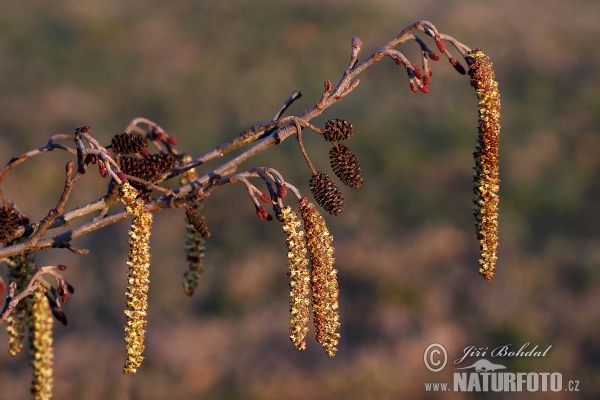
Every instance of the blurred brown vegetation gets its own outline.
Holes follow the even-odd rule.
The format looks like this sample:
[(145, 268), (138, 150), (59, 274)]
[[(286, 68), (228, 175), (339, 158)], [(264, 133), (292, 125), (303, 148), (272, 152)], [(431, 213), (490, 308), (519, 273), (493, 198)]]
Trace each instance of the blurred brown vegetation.
[[(363, 39), (363, 59), (411, 23), (424, 18), (469, 46), (482, 48), (493, 60), (502, 98), (500, 241), (497, 277), (489, 284), (477, 274), (478, 249), (471, 211), (472, 155), (476, 139), (477, 101), (468, 81), (443, 60), (434, 64), (429, 95), (411, 93), (405, 72), (386, 59), (364, 72), (354, 93), (327, 111), (317, 125), (330, 118), (347, 118), (358, 132), (347, 144), (360, 160), (366, 183), (358, 190), (345, 188), (346, 211), (338, 217), (326, 217), (334, 242), (340, 281), (341, 338), (338, 355), (331, 361), (315, 341), (309, 340), (306, 352), (298, 352), (288, 338), (288, 291), (284, 238), (278, 223), (258, 220), (243, 187), (223, 187), (206, 200), (207, 219), (214, 233), (207, 243), (206, 271), (194, 298), (184, 296), (181, 283), (185, 268), (183, 211), (169, 210), (157, 214), (153, 232), (149, 320), (145, 363), (135, 376), (121, 375), (125, 356), (123, 337), (127, 223), (122, 223), (78, 240), (74, 245), (91, 249), (90, 256), (75, 256), (61, 249), (38, 253), (39, 264), (68, 264), (66, 276), (77, 290), (66, 307), (71, 325), (55, 327), (55, 398), (116, 399), (313, 399), (480, 398), (471, 394), (425, 393), (424, 382), (451, 380), (451, 367), (436, 375), (423, 366), (423, 350), (432, 342), (443, 343), (454, 361), (466, 346), (488, 347), (529, 342), (551, 350), (545, 359), (495, 359), (513, 372), (562, 372), (564, 380), (580, 380), (579, 399), (600, 397), (600, 56), (598, 52), (600, 5), (597, 1), (456, 1), (448, 4), (434, 1), (262, 1), (86, 2), (0, 1), (0, 161), (45, 143), (51, 134), (72, 132), (75, 125), (91, 125), (93, 135), (105, 144), (133, 118), (141, 115), (157, 122), (179, 140), (179, 148), (197, 156), (272, 115), (295, 88), (305, 95), (289, 112), (297, 115), (319, 99), (324, 79), (338, 80), (348, 61), (351, 37)], [(2, 191), (33, 219), (42, 218), (61, 193), (66, 154), (56, 152), (40, 156), (13, 171), (3, 183)], [(310, 175), (292, 139), (245, 164), (274, 167), (307, 195)], [(13, 358), (0, 348), (0, 399), (28, 399), (30, 373), (25, 354)], [(98, 198), (105, 190), (106, 181), (92, 173), (77, 186), (68, 205), (73, 206)], [(306, 134), (305, 142), (318, 169), (328, 170), (327, 147), (323, 140)], [(399, 50), (418, 61), (418, 48), (410, 43)], [(568, 393), (555, 393), (552, 398), (575, 398)], [(547, 398), (545, 393), (533, 393), (527, 398)]]

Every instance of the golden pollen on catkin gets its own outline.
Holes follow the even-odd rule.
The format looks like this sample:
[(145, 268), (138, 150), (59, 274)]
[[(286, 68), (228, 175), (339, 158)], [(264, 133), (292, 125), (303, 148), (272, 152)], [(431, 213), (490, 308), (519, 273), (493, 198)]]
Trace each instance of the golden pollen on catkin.
[(52, 330), (54, 319), (50, 311), (50, 307), (43, 291), (37, 290), (33, 297), (32, 313), (29, 323), (30, 351), (31, 363), (33, 367), (33, 377), (32, 381), (31, 392), (36, 400), (52, 399), (53, 379), (53, 363), (54, 359)]
[(304, 224), (306, 243), (312, 266), (311, 278), (313, 303), (313, 320), (316, 331), (316, 338), (326, 351), (329, 357), (334, 357), (337, 350), (336, 346), (340, 335), (337, 331), (340, 327), (338, 309), (338, 293), (337, 271), (334, 267), (334, 250), (331, 244), (333, 238), (330, 234), (323, 219), (319, 214), (314, 206), (304, 197), (301, 201), (300, 211)]
[(290, 277), (290, 291), (291, 333), (290, 338), (298, 350), (305, 350), (306, 346), (305, 338), (308, 332), (310, 296), (310, 275), (308, 269), (308, 260), (306, 257), (307, 251), (303, 230), (297, 231), (301, 224), (298, 220), (296, 214), (289, 205), (280, 210), (277, 216), (282, 225), (286, 238), (288, 265), (288, 277)]
[(475, 49), (469, 53), (471, 84), (475, 89), (479, 102), (479, 117), (478, 142), (474, 154), (475, 162), (474, 185), (474, 213), (476, 220), (477, 237), (480, 242), (480, 250), (479, 273), (488, 281), (494, 277), (495, 266), (497, 259), (498, 235), (499, 174), (498, 157), (500, 126), (500, 96), (492, 64), (484, 52), (479, 49)]
[(137, 197), (137, 192), (129, 183), (125, 183), (120, 188), (121, 201), (125, 204), (127, 212), (133, 213), (133, 218), (129, 234), (129, 241), (130, 249), (127, 263), (128, 267), (128, 285), (126, 294), (127, 300), (127, 308), (124, 312), (127, 318), (125, 329), (125, 339), (127, 351), (127, 358), (123, 372), (127, 374), (133, 374), (141, 365), (144, 359), (142, 355), (144, 350), (145, 328), (147, 322), (146, 317), (148, 305), (149, 274), (150, 256), (150, 247), (149, 242), (153, 217), (144, 205), (143, 200)]

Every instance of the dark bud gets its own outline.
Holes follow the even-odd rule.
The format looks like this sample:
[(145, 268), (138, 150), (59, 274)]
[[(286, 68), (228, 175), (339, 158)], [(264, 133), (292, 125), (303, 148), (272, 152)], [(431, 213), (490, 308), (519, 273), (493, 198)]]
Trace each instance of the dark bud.
[(135, 133), (123, 133), (114, 136), (111, 141), (111, 146), (114, 152), (118, 154), (124, 154), (139, 153), (148, 146), (148, 142), (145, 136)]
[(212, 233), (205, 221), (205, 218), (201, 215), (194, 209), (190, 207), (186, 207), (186, 215), (190, 224), (194, 227), (198, 233), (200, 233), (202, 237), (206, 238), (210, 237)]
[(70, 284), (67, 282), (65, 282), (67, 287), (67, 291), (71, 294), (74, 294), (74, 287)]
[(57, 299), (60, 294), (62, 297), (62, 288), (60, 287), (59, 286), (57, 290), (57, 288), (51, 287), (51, 293), (54, 299)]
[(325, 126), (325, 130), (323, 136), (326, 140), (331, 141), (335, 141), (340, 142), (346, 140), (354, 134), (354, 128), (352, 124), (345, 120), (339, 119), (333, 119), (326, 122)]
[(328, 175), (322, 172), (318, 172), (317, 174), (313, 175), (310, 181), (310, 187), (316, 202), (328, 212), (333, 215), (337, 215), (343, 212), (344, 202), (343, 196), (337, 185), (331, 179)]
[(358, 188), (363, 184), (363, 177), (360, 166), (354, 154), (344, 145), (339, 145), (330, 149), (330, 164), (335, 174), (345, 185)]
[(59, 309), (59, 305), (58, 304), (55, 296), (58, 296), (55, 294), (55, 290), (53, 290), (51, 295), (47, 290), (45, 293), (45, 297), (47, 298), (49, 305), (52, 310), (57, 309)]
[(61, 309), (57, 308), (51, 308), (53, 316), (64, 325), (66, 326), (68, 323), (68, 321), (66, 315)]
[(56, 268), (57, 269), (60, 271), (66, 271), (67, 267), (64, 265), (57, 265)]
[(465, 69), (460, 62), (453, 58), (450, 58), (449, 60), (452, 65), (453, 65), (454, 69), (462, 75), (464, 75), (466, 74), (466, 70)]

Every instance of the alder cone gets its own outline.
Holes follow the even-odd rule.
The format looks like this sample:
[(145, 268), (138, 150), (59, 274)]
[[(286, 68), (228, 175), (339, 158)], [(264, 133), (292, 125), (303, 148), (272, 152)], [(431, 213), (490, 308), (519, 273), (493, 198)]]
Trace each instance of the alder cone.
[(333, 141), (340, 142), (346, 140), (351, 137), (354, 133), (354, 128), (352, 124), (345, 120), (339, 119), (333, 119), (326, 122), (324, 131), (323, 136), (326, 140), (333, 142)]
[(147, 148), (148, 144), (146, 137), (136, 133), (123, 133), (114, 136), (111, 141), (111, 147), (115, 153), (120, 154), (127, 154), (138, 153), (142, 151)]
[(328, 175), (322, 172), (313, 175), (310, 181), (310, 187), (316, 202), (330, 214), (337, 215), (343, 212), (344, 202), (344, 197), (336, 184)]
[(363, 182), (363, 177), (360, 166), (356, 157), (346, 146), (340, 144), (334, 147), (330, 151), (330, 163), (333, 170), (337, 177), (347, 186), (359, 188)]
[(0, 210), (0, 242), (5, 243), (13, 239), (14, 235), (19, 227), (19, 218), (15, 210), (11, 207), (2, 207)]

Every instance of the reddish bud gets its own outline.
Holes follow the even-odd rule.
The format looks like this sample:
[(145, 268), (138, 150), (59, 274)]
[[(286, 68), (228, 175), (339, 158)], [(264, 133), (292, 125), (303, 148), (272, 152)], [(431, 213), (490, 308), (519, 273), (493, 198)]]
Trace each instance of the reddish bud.
[(417, 79), (421, 80), (422, 78), (422, 73), (419, 67), (415, 64), (411, 64), (411, 65), (414, 70), (414, 74)]
[(61, 299), (64, 305), (68, 300), (68, 294), (64, 293), (61, 297)]
[(119, 180), (121, 180), (122, 183), (127, 183), (128, 181), (128, 180), (123, 172), (119, 172), (118, 174), (117, 172), (117, 176)]
[(446, 50), (445, 45), (439, 36), (435, 38), (436, 44), (437, 46), (441, 53), (446, 53)]
[(424, 93), (428, 93), (429, 91), (428, 86), (424, 85), (420, 85), (422, 86), (419, 86), (419, 89)]
[(158, 141), (163, 141), (165, 138), (165, 133), (163, 132), (156, 132), (154, 136), (153, 140)]
[(64, 271), (68, 268), (64, 265), (57, 265), (56, 268), (57, 269), (60, 271)]
[(139, 153), (141, 154), (145, 157), (149, 157), (150, 155), (149, 151), (147, 150), (149, 149), (144, 149)]
[(416, 84), (412, 81), (410, 81), (410, 87), (411, 89), (415, 94), (418, 90)]
[(430, 82), (430, 75), (425, 75), (423, 78), (423, 85), (426, 87), (428, 87)]
[(0, 280), (0, 295), (5, 291), (7, 287), (6, 286), (6, 285), (3, 280)]
[(268, 214), (268, 213), (263, 205), (257, 207), (257, 215), (260, 219), (264, 219), (267, 218)]
[(266, 204), (270, 203), (269, 202), (269, 198), (266, 194), (262, 193), (260, 197), (262, 201)]
[(429, 51), (428, 54), (429, 58), (434, 61), (438, 61), (439, 60), (439, 56), (434, 52), (433, 51)]
[(177, 142), (175, 138), (171, 136), (170, 136), (166, 138), (167, 143), (171, 144), (172, 145), (177, 145)]
[(278, 192), (279, 197), (283, 199), (287, 194), (287, 188), (285, 184), (282, 184), (279, 188), (279, 194)]
[(103, 178), (106, 177), (107, 173), (106, 166), (104, 162), (100, 160), (98, 160), (99, 172), (100, 174)]

